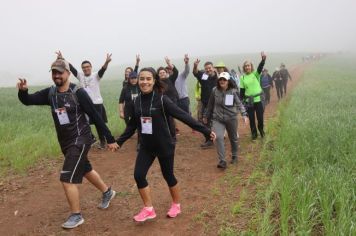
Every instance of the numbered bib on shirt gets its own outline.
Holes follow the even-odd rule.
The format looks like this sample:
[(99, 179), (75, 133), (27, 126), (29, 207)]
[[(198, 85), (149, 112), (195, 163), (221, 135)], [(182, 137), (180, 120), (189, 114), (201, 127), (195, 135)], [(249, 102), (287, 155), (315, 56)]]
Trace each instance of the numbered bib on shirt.
[(131, 94), (131, 99), (133, 100), (138, 96), (137, 92), (136, 94)]
[(209, 77), (207, 74), (203, 74), (201, 80), (208, 80), (208, 76)]
[(65, 107), (63, 108), (61, 108), (55, 109), (55, 111), (57, 115), (60, 125), (70, 124), (68, 123), (70, 123), (68, 115)]
[(228, 106), (232, 106), (233, 104), (234, 99), (234, 95), (228, 94), (225, 96), (225, 105)]
[(141, 122), (142, 132), (140, 133), (145, 134), (152, 134), (153, 130), (152, 129), (152, 117), (141, 117)]

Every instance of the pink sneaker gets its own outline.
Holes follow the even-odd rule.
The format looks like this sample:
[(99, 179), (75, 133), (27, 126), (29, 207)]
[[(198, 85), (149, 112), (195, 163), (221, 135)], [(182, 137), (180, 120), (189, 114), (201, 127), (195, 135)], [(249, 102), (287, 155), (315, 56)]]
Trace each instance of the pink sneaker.
[(134, 216), (134, 220), (137, 222), (143, 222), (149, 219), (154, 219), (156, 216), (155, 210), (152, 207), (152, 211), (151, 209), (150, 211), (148, 207), (144, 207), (140, 212), (140, 213)]
[(168, 212), (167, 215), (167, 217), (174, 218), (179, 214), (181, 213), (181, 211), (180, 204), (172, 203), (171, 207)]

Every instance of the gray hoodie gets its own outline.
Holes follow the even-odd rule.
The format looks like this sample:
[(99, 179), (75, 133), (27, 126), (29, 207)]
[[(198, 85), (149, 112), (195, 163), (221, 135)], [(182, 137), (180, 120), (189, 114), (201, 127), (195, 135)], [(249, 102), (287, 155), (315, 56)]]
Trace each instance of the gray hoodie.
[[(239, 98), (237, 89), (229, 89), (225, 91), (220, 90), (214, 87), (210, 97), (207, 109), (204, 115), (204, 118), (210, 118), (214, 120), (220, 121), (224, 121), (234, 119), (236, 119), (239, 111), (241, 112), (242, 116), (247, 116), (245, 108)], [(230, 95), (230, 99), (226, 98)]]

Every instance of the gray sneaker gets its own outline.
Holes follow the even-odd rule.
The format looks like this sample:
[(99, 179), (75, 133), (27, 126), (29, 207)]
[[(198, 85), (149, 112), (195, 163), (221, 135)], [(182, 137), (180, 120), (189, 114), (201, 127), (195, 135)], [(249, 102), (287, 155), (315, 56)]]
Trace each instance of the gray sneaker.
[(62, 227), (66, 229), (71, 229), (77, 227), (82, 224), (84, 223), (84, 219), (81, 214), (71, 214), (68, 218), (66, 222), (62, 224)]
[(108, 191), (104, 193), (103, 194), (102, 201), (99, 205), (98, 208), (103, 209), (105, 209), (109, 207), (111, 200), (115, 197), (116, 193), (115, 191), (111, 189), (111, 186)]

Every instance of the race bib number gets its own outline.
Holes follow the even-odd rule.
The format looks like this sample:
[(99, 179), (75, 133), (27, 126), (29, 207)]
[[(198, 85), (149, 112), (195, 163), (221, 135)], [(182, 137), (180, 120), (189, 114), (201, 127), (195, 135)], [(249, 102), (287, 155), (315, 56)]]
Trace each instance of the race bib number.
[(141, 117), (141, 124), (142, 130), (142, 134), (152, 134), (152, 117)]
[(55, 111), (57, 115), (60, 125), (70, 124), (68, 123), (70, 123), (68, 115), (65, 107), (63, 108), (61, 108), (55, 109)]
[(208, 80), (208, 76), (209, 77), (207, 74), (203, 74), (201, 79), (204, 80)]
[(225, 97), (225, 105), (228, 106), (232, 106), (233, 104), (233, 102), (234, 96), (230, 94), (227, 94)]

